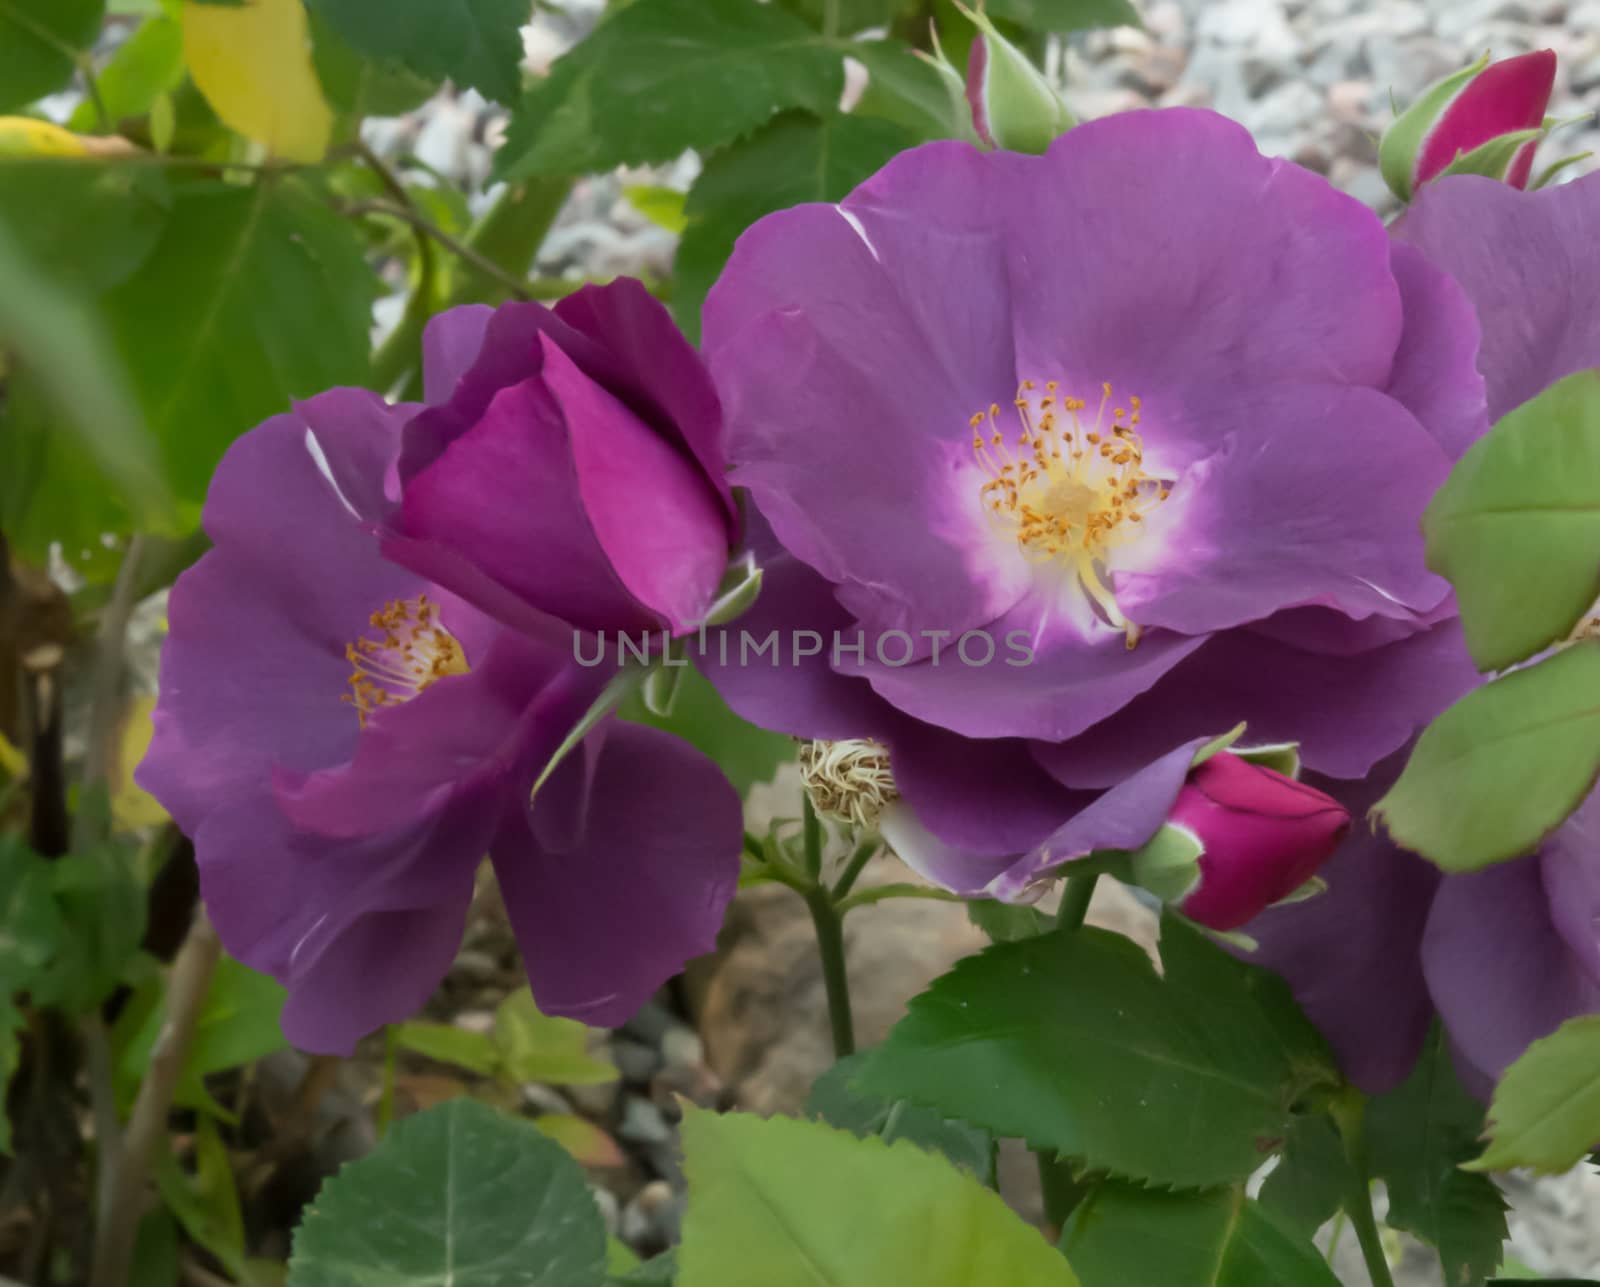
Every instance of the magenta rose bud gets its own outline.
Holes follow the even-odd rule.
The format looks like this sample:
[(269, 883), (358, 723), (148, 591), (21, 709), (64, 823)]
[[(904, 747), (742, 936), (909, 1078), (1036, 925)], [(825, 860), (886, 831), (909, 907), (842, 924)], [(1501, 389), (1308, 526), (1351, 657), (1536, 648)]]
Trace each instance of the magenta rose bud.
[(1392, 124), (1380, 144), (1380, 165), (1386, 181), (1399, 198), (1409, 201), (1420, 186), (1446, 173), (1471, 173), (1499, 179), (1518, 189), (1527, 187), (1535, 150), (1545, 131), (1545, 115), (1554, 85), (1556, 57), (1552, 50), (1539, 50), (1489, 65), (1487, 58), (1435, 84)]
[(1191, 833), (1203, 848), (1198, 858), (1199, 882), (1178, 904), (1186, 916), (1210, 928), (1227, 931), (1236, 928), (1305, 885), (1342, 842), (1349, 828), (1350, 813), (1329, 795), (1280, 773), (1223, 751), (1204, 762), (1190, 774), (1171, 811), (1168, 822)]

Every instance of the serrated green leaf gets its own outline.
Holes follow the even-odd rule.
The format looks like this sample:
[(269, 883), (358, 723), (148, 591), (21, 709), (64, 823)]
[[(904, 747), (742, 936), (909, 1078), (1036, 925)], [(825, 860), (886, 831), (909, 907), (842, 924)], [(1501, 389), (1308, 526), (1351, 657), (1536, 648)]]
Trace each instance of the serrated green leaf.
[(1429, 567), (1452, 581), (1459, 599), (1467, 646), (1481, 671), (1504, 669), (1566, 637), (1600, 595), (1600, 374), (1586, 370), (1565, 379), (1502, 418), (1487, 435), (1468, 449), (1427, 509), (1423, 520)]
[(51, 895), (65, 928), (57, 943), (49, 968), (34, 982), (34, 998), (41, 1004), (58, 1006), (77, 1016), (99, 1004), (124, 980), (142, 941), (146, 918), (146, 893), (134, 872), (131, 854), (109, 846), (52, 860), (49, 866)]
[(782, 108), (802, 106), (820, 114), (833, 109), (844, 87), (840, 50), (780, 7), (751, 0), (637, 0), (613, 12), (589, 37), (555, 63), (547, 79), (532, 88), (514, 111), (506, 142), (497, 159), (496, 178), (591, 172), (619, 165), (668, 160), (690, 147), (710, 150), (758, 126)]
[(712, 686), (694, 668), (684, 668), (670, 715), (653, 715), (635, 693), (618, 710), (622, 718), (668, 731), (688, 742), (714, 761), (743, 796), (756, 783), (771, 781), (781, 765), (794, 760), (799, 747), (793, 738), (758, 728), (735, 715)]
[(975, 899), (967, 902), (966, 906), (969, 920), (995, 943), (1023, 941), (1051, 931), (1055, 925), (1055, 918), (1033, 906), (1009, 904), (987, 899)]
[(0, 112), (10, 111), (60, 88), (72, 77), (79, 59), (96, 40), (104, 13), (104, 0), (0, 0)]
[(1587, 640), (1471, 692), (1436, 718), (1421, 736), (1400, 778), (1372, 810), (1397, 844), (1420, 853), (1448, 872), (1469, 872), (1528, 854), (1586, 798), (1600, 773), (1600, 640)]
[(359, 54), (395, 62), (436, 83), (450, 78), (460, 87), (473, 86), (489, 98), (509, 105), (516, 99), (520, 86), (519, 66), (523, 52), (519, 28), (530, 19), (530, 6), (523, 0), (392, 0), (376, 7), (368, 0), (307, 0), (312, 12), (325, 20)]
[(1527, 1167), (1548, 1174), (1563, 1172), (1578, 1164), (1600, 1137), (1600, 1015), (1571, 1019), (1553, 1034), (1535, 1042), (1507, 1070), (1496, 1087), (1489, 1112), (1489, 1147), (1470, 1167), (1482, 1171)]
[(1331, 1055), (1277, 977), (1229, 956), (1171, 913), (1162, 922), (1163, 977), (1135, 943), (1097, 928), (998, 945), (963, 961), (918, 997), (857, 1079), (862, 1090), (882, 1096), (903, 1097), (1112, 1174), (1177, 1187), (1203, 1187), (1243, 1180), (1281, 1145), (1293, 1122), (1292, 1109), (1310, 1089), (1339, 1081)]
[[(101, 101), (110, 120), (117, 123), (146, 114), (160, 95), (175, 88), (183, 78), (182, 30), (178, 23), (165, 15), (155, 15), (141, 24), (98, 73), (97, 84)], [(100, 126), (100, 115), (94, 103), (87, 99), (74, 110), (69, 122), (70, 129), (89, 133)]]
[(851, 114), (886, 119), (909, 129), (918, 142), (947, 138), (959, 138), (978, 143), (970, 108), (961, 89), (947, 80), (928, 62), (912, 53), (903, 43), (891, 39), (858, 42), (850, 47), (850, 55), (862, 62), (868, 72), (868, 86)]
[(1342, 1141), (1331, 1119), (1323, 1113), (1302, 1115), (1292, 1127), (1282, 1156), (1261, 1187), (1259, 1198), (1262, 1206), (1287, 1228), (1309, 1237), (1336, 1214), (1351, 1186), (1350, 1168)]
[(1461, 1088), (1443, 1031), (1436, 1027), (1408, 1081), (1396, 1090), (1373, 1100), (1367, 1108), (1365, 1132), (1373, 1175), (1384, 1180), (1389, 1194), (1388, 1223), (1428, 1242), (1438, 1250), (1447, 1282), (1453, 1287), (1476, 1287), (1498, 1269), (1506, 1236), (1505, 1203), (1491, 1179), (1459, 1169), (1478, 1152), (1485, 1109)]
[(348, 1166), (323, 1187), (295, 1234), (288, 1278), (289, 1287), (400, 1287), (447, 1283), (455, 1287), (602, 1287), (605, 1281), (605, 1228), (576, 1161), (530, 1124), (460, 1098), (398, 1122), (371, 1155)]
[(495, 1013), (494, 1042), (500, 1058), (500, 1074), (516, 1083), (539, 1082), (561, 1085), (605, 1084), (618, 1080), (619, 1073), (613, 1065), (588, 1053), (590, 1028), (578, 1021), (545, 1015), (539, 1011), (529, 989), (524, 987), (506, 997)]
[(1031, 1287), (1075, 1287), (1077, 1280), (1065, 1260), (973, 1177), (905, 1141), (887, 1145), (877, 1138), (860, 1139), (817, 1123), (737, 1114), (722, 1116), (689, 1107), (682, 1127), (690, 1195), (676, 1281), (683, 1287), (791, 1287), (883, 1287), (887, 1284), (914, 1284), (918, 1287), (970, 1287), (977, 1283), (1027, 1284)]
[(313, 9), (310, 24), (314, 67), (330, 105), (349, 118), (396, 115), (410, 111), (427, 100), (437, 88), (437, 82), (411, 71), (395, 59), (357, 53), (329, 22)]
[(1062, 1237), (1062, 1247), (1085, 1287), (1131, 1287), (1135, 1284), (1165, 1287), (1337, 1287), (1339, 1280), (1308, 1238), (1282, 1225), (1271, 1212), (1233, 1188), (1184, 1195), (1150, 1190), (1110, 1180), (1097, 1186), (1078, 1208)]
[(840, 1059), (813, 1084), (804, 1109), (806, 1116), (816, 1118), (859, 1137), (878, 1136), (890, 1140), (905, 1139), (923, 1149), (944, 1155), (950, 1162), (972, 1173), (983, 1185), (994, 1187), (994, 1139), (986, 1130), (945, 1118), (935, 1111), (899, 1101), (890, 1101), (859, 1091), (852, 1082), (868, 1056), (865, 1051)]
[(287, 411), (291, 401), (336, 385), (363, 384), (368, 371), (370, 306), (378, 288), (355, 231), (297, 181), (277, 178), (245, 187), (201, 182), (177, 189), (172, 214), (152, 255), (107, 297), (106, 307), (152, 429), (164, 448), (168, 474), (181, 497), (201, 499), (218, 459), (233, 439), (271, 415)]
[(990, 0), (986, 7), (990, 17), (1011, 20), (1032, 31), (1065, 32), (1113, 26), (1142, 26), (1138, 12), (1130, 0)]
[(894, 122), (831, 113), (823, 117), (789, 111), (755, 133), (711, 157), (688, 195), (685, 209), (690, 218), (675, 259), (674, 316), (692, 339), (698, 336), (701, 304), (728, 259), (739, 233), (764, 215), (805, 202), (839, 200), (916, 139)]

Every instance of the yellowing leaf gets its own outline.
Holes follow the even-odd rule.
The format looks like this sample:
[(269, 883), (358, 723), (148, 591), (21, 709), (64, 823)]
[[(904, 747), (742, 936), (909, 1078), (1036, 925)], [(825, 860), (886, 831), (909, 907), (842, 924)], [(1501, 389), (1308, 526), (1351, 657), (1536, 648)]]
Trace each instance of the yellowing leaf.
[(157, 801), (133, 781), (133, 773), (148, 750), (153, 733), (152, 714), (156, 699), (146, 696), (133, 701), (123, 725), (117, 749), (112, 812), (117, 828), (123, 830), (159, 825), (167, 820), (168, 814)]
[(275, 157), (308, 163), (320, 160), (328, 145), (334, 121), (313, 68), (305, 13), (301, 0), (252, 0), (236, 5), (203, 4), (188, 0), (183, 4), (184, 52), (193, 80), (219, 117), (230, 127), (263, 146)]
[(0, 156), (86, 156), (89, 150), (78, 136), (54, 124), (30, 118), (13, 116), (0, 116)]
[(0, 774), (8, 779), (19, 780), (26, 778), (28, 771), (27, 757), (0, 732)]

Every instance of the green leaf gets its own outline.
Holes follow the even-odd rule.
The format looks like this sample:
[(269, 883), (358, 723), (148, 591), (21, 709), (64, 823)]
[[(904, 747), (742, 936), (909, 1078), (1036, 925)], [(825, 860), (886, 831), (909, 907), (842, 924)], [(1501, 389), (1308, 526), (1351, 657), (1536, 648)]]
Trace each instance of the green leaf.
[(1165, 1287), (1337, 1287), (1339, 1280), (1308, 1238), (1283, 1225), (1272, 1213), (1234, 1188), (1180, 1195), (1110, 1180), (1097, 1186), (1075, 1212), (1060, 1244), (1085, 1287), (1131, 1287), (1135, 1284)]
[(1278, 977), (1229, 956), (1170, 912), (1163, 920), (1161, 976), (1140, 948), (1125, 938), (1095, 928), (998, 945), (963, 961), (909, 1004), (909, 1012), (874, 1054), (856, 1084), (869, 1093), (912, 1100), (1116, 1175), (1179, 1187), (1200, 1187), (1242, 1181), (1282, 1144), (1293, 1123), (1293, 1109), (1310, 1090), (1339, 1081), (1331, 1056)]
[(662, 716), (650, 713), (637, 693), (620, 707), (621, 717), (662, 729), (683, 738), (713, 760), (743, 796), (755, 784), (772, 780), (780, 766), (796, 758), (797, 744), (793, 738), (755, 727), (734, 714), (707, 680), (694, 668), (685, 668), (670, 715)]
[(237, 1216), (237, 1194), (230, 1195), (222, 1189), (214, 1172), (216, 1163), (214, 1151), (196, 1161), (208, 1169), (205, 1177), (187, 1174), (171, 1151), (169, 1140), (162, 1138), (153, 1169), (155, 1180), (163, 1202), (177, 1219), (190, 1239), (214, 1256), (231, 1276), (242, 1282), (248, 1278), (247, 1261), (240, 1222)]
[(269, 416), (288, 410), (291, 398), (306, 397), (335, 385), (362, 384), (368, 372), (369, 316), (377, 285), (352, 226), (329, 211), (299, 182), (278, 179), (243, 187), (200, 182), (178, 189), (172, 215), (154, 252), (134, 275), (110, 294), (106, 305), (150, 423), (165, 450), (168, 473), (180, 495), (199, 500), (218, 460), (234, 438)]
[[(185, 1107), (210, 1108), (213, 1102), (204, 1087), (204, 1077), (248, 1064), (288, 1046), (279, 1022), (286, 995), (284, 988), (274, 980), (226, 956), (219, 963), (202, 1006), (174, 1099)], [(124, 1084), (136, 1086), (165, 1021), (164, 1009), (155, 1006), (118, 1056), (118, 1070)]]
[(164, 172), (150, 165), (75, 158), (18, 158), (0, 158), (0, 221), (7, 225), (34, 269), (64, 287), (93, 291), (108, 289), (131, 276), (153, 251), (168, 217), (172, 198)]
[(1521, 661), (1569, 635), (1600, 595), (1600, 373), (1585, 371), (1565, 379), (1504, 417), (1462, 457), (1428, 508), (1423, 520), (1429, 567), (1449, 579), (1457, 591), (1468, 649), (1480, 670), (1497, 670)]
[(840, 1059), (813, 1084), (805, 1106), (805, 1114), (862, 1138), (879, 1136), (889, 1140), (904, 1139), (928, 1151), (940, 1153), (952, 1163), (972, 1173), (985, 1186), (994, 1187), (994, 1139), (985, 1129), (946, 1119), (937, 1112), (901, 1101), (889, 1101), (857, 1090), (852, 1081), (868, 1057), (865, 1051)]
[(326, 20), (313, 11), (310, 24), (313, 47), (313, 62), (327, 99), (334, 108), (351, 118), (398, 115), (410, 111), (427, 100), (436, 88), (436, 82), (412, 72), (397, 60), (358, 54)]
[(146, 921), (146, 894), (134, 871), (132, 855), (112, 846), (55, 859), (49, 865), (52, 895), (66, 929), (60, 940), (48, 971), (34, 984), (34, 998), (41, 1004), (58, 1006), (75, 1015), (85, 1013), (103, 1001), (124, 979), (140, 948)]
[(21, 1055), (20, 1035), (26, 1024), (26, 1019), (9, 990), (0, 990), (0, 1154), (9, 1154), (12, 1146), (12, 1125), (6, 1109), (11, 1081), (19, 1068)]
[(995, 943), (1023, 941), (1049, 932), (1055, 927), (1055, 918), (1033, 906), (1009, 904), (987, 899), (973, 899), (966, 903), (969, 920)]
[(529, 91), (515, 111), (496, 169), (497, 178), (590, 172), (624, 164), (669, 160), (688, 148), (711, 149), (757, 127), (782, 108), (800, 106), (822, 114), (835, 106), (844, 87), (841, 51), (780, 7), (751, 0), (637, 0), (613, 12), (589, 37), (555, 63), (548, 77)]
[(561, 1085), (604, 1084), (618, 1080), (618, 1070), (608, 1062), (588, 1054), (590, 1028), (575, 1020), (545, 1015), (539, 1011), (529, 989), (525, 987), (507, 996), (496, 1010), (494, 1040), (501, 1060), (501, 1075), (515, 1083), (540, 1082)]
[(104, 0), (0, 0), (0, 112), (10, 111), (62, 87), (72, 76), (80, 59), (97, 38), (104, 12)]
[(1587, 797), (1600, 771), (1600, 641), (1590, 640), (1573, 645), (1534, 666), (1513, 672), (1472, 692), (1441, 714), (1422, 734), (1401, 777), (1372, 810), (1397, 844), (1420, 853), (1448, 872), (1468, 872), (1528, 854)]
[(820, 29), (825, 23), (830, 2), (833, 6), (836, 26), (833, 35), (848, 36), (872, 28), (887, 27), (902, 13), (911, 8), (911, 0), (779, 0), (783, 7), (793, 12), (812, 26)]
[(915, 136), (893, 122), (831, 113), (822, 117), (792, 111), (777, 118), (760, 131), (711, 157), (689, 194), (684, 211), (691, 218), (675, 258), (674, 314), (690, 337), (698, 336), (701, 305), (744, 229), (766, 214), (805, 202), (839, 200), (900, 151), (916, 142)]
[(398, 1122), (371, 1156), (349, 1165), (323, 1187), (294, 1236), (288, 1287), (396, 1287), (449, 1284), (453, 1287), (601, 1287), (605, 1280), (606, 1237), (603, 1223), (577, 1163), (531, 1124), (459, 1098)]
[(1525, 1167), (1552, 1174), (1566, 1171), (1577, 1164), (1600, 1138), (1600, 1015), (1573, 1018), (1551, 1035), (1535, 1042), (1508, 1068), (1495, 1089), (1489, 1113), (1489, 1146), (1482, 1156), (1469, 1165), (1472, 1170), (1486, 1171)]
[(51, 865), (36, 854), (16, 836), (0, 834), (0, 996), (25, 991), (58, 953), (67, 930), (53, 896)]
[(661, 186), (636, 184), (625, 187), (622, 192), (631, 206), (657, 226), (675, 234), (681, 234), (686, 226), (685, 203), (685, 194), (675, 189)]
[(1342, 1142), (1331, 1119), (1321, 1112), (1300, 1116), (1291, 1129), (1281, 1160), (1265, 1181), (1260, 1192), (1260, 1204), (1285, 1227), (1309, 1237), (1336, 1214), (1351, 1186), (1350, 1168)]
[(812, 1287), (883, 1287), (887, 1284), (914, 1284), (918, 1287), (971, 1287), (975, 1283), (1026, 1284), (1030, 1287), (1074, 1287), (1077, 1280), (1063, 1258), (971, 1176), (904, 1141), (888, 1145), (875, 1138), (862, 1140), (820, 1124), (779, 1117), (766, 1120), (742, 1113), (722, 1116), (689, 1107), (682, 1125), (689, 1196), (677, 1281), (683, 1287)]
[(1409, 1080), (1396, 1090), (1369, 1103), (1365, 1131), (1373, 1174), (1386, 1182), (1390, 1204), (1387, 1222), (1428, 1242), (1438, 1250), (1447, 1282), (1453, 1287), (1476, 1287), (1499, 1268), (1506, 1233), (1505, 1202), (1491, 1179), (1459, 1169), (1478, 1152), (1485, 1110), (1459, 1085), (1446, 1037), (1437, 1026)]
[(1011, 20), (1032, 31), (1051, 32), (1067, 32), (1106, 27), (1125, 26), (1142, 27), (1137, 9), (1130, 0), (990, 0), (985, 9), (991, 18)]
[(485, 1076), (493, 1076), (500, 1067), (500, 1055), (494, 1039), (488, 1035), (447, 1024), (412, 1021), (395, 1025), (392, 1031), (393, 1039), (400, 1047), (434, 1060), (454, 1065)]
[(169, 521), (170, 497), (162, 479), (155, 446), (135, 411), (117, 358), (99, 321), (79, 296), (40, 273), (0, 219), (0, 349), (8, 350), (14, 362), (0, 409), (0, 524), (18, 549), (32, 553), (48, 552), (50, 538), (80, 535), (91, 541), (104, 529), (85, 520), (84, 514), (113, 516), (127, 523), (158, 529)]
[(474, 86), (489, 98), (508, 104), (514, 101), (520, 88), (519, 64), (524, 53), (519, 28), (529, 20), (530, 9), (525, 0), (394, 0), (375, 6), (368, 0), (307, 0), (312, 13), (326, 21), (357, 52), (367, 57), (397, 62), (419, 76), (436, 82), (451, 78), (459, 87)]
[[(146, 115), (160, 95), (173, 89), (183, 80), (182, 29), (176, 20), (159, 14), (143, 22), (97, 74), (97, 82), (100, 98), (111, 121), (116, 123)], [(70, 129), (81, 132), (92, 132), (100, 126), (100, 116), (92, 100), (85, 99), (74, 111), (69, 121)]]
[(977, 143), (971, 111), (962, 91), (925, 60), (912, 53), (903, 43), (893, 40), (874, 40), (852, 44), (849, 52), (869, 70), (868, 86), (852, 114), (887, 119), (910, 130), (918, 142), (946, 138), (958, 138)]

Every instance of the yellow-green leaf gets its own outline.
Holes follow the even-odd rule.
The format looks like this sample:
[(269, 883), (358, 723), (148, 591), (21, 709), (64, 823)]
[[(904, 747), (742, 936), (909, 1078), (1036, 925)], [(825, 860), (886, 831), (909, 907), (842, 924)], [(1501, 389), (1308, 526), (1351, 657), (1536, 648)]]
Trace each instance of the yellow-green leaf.
[(1474, 1170), (1502, 1170), (1525, 1165), (1543, 1173), (1562, 1173), (1578, 1163), (1600, 1137), (1600, 1015), (1572, 1019), (1550, 1036), (1535, 1042), (1505, 1073), (1494, 1093), (1489, 1113), (1489, 1148), (1468, 1167)]
[(252, 0), (236, 5), (203, 4), (190, 0), (183, 5), (184, 55), (195, 83), (220, 118), (228, 125), (281, 159), (309, 162), (321, 160), (329, 141), (334, 121), (313, 68), (306, 16), (301, 0)]

